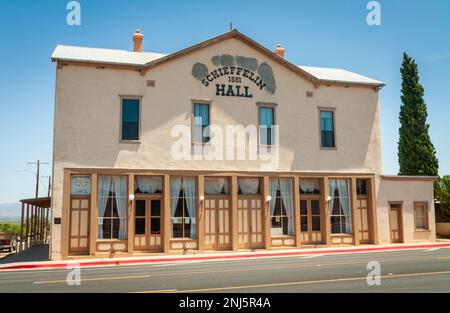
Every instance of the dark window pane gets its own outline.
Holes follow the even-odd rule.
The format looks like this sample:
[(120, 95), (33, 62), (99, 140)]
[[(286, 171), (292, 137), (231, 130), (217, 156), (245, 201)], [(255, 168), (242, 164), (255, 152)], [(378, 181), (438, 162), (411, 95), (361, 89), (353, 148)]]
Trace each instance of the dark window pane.
[(139, 140), (139, 100), (135, 99), (123, 99), (122, 102), (122, 140)]
[(311, 214), (314, 215), (320, 215), (320, 201), (318, 200), (312, 200), (311, 203)]
[(282, 224), (281, 219), (280, 217), (272, 217), (271, 222), (272, 220), (272, 228), (281, 228)]
[(119, 238), (119, 231), (120, 223), (120, 219), (116, 218), (115, 217), (112, 221), (113, 227), (112, 234), (112, 238), (117, 239)]
[(189, 223), (184, 222), (183, 225), (184, 223), (184, 237), (186, 238), (190, 238), (191, 236), (191, 222), (189, 218)]
[(320, 216), (313, 216), (312, 219), (312, 230), (315, 231), (320, 231), (321, 229), (320, 220)]
[(146, 216), (146, 211), (145, 207), (146, 205), (146, 201), (144, 200), (137, 200), (136, 203), (136, 216)]
[(332, 216), (331, 219), (331, 230), (332, 234), (341, 234), (342, 232), (341, 217), (339, 216)]
[(301, 215), (307, 215), (307, 201), (305, 200), (301, 200), (300, 203), (300, 209)]
[(283, 235), (288, 235), (288, 218), (289, 217), (285, 216), (281, 218), (282, 220)]
[(367, 195), (367, 181), (362, 179), (358, 179), (357, 182), (357, 194), (360, 195)]
[(106, 239), (110, 239), (111, 237), (111, 219), (103, 219), (103, 238)]
[(322, 147), (329, 148), (333, 148), (335, 147), (334, 136), (334, 131), (323, 131), (321, 132), (322, 138)]
[(160, 218), (159, 217), (157, 218), (151, 218), (151, 234), (160, 234), (161, 226)]
[(145, 218), (136, 218), (135, 223), (135, 229), (136, 235), (145, 235)]
[(302, 232), (306, 232), (308, 231), (308, 227), (307, 218), (306, 216), (302, 216), (301, 219), (301, 230)]
[(113, 200), (110, 195), (108, 198), (108, 200), (106, 205), (106, 209), (105, 209), (103, 217), (111, 217), (112, 215), (112, 206)]
[(173, 238), (182, 238), (184, 237), (183, 232), (183, 224), (175, 223), (173, 223)]
[(161, 216), (161, 201), (159, 200), (152, 200), (151, 203), (151, 216), (153, 217), (157, 217)]

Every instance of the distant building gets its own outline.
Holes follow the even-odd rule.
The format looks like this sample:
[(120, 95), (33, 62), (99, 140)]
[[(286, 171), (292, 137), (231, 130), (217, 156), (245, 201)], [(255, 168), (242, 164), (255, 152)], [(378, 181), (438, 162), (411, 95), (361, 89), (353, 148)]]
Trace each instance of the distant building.
[(52, 56), (57, 70), (55, 116), (51, 251), (51, 259), (66, 259), (72, 255), (123, 256), (139, 253), (181, 253), (189, 251), (291, 248), (295, 247), (423, 242), (435, 240), (435, 220), (433, 194), (433, 177), (407, 177), (383, 176), (381, 161), (379, 91), (385, 85), (379, 81), (341, 69), (298, 66), (284, 58), (285, 50), (280, 45), (272, 52), (236, 30), (168, 55), (141, 51), (143, 36), (139, 31), (133, 35), (134, 51), (58, 46)]

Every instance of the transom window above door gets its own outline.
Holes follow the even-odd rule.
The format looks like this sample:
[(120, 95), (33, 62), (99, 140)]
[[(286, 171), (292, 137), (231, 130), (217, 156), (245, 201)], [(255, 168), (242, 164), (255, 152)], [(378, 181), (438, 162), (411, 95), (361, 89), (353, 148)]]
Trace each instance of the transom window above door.
[(229, 195), (230, 191), (229, 190), (229, 182), (228, 178), (205, 178), (204, 185), (205, 195)]
[(138, 194), (161, 194), (163, 189), (163, 178), (158, 176), (135, 176), (135, 193)]
[(300, 193), (304, 195), (320, 195), (321, 191), (321, 186), (320, 179), (300, 179)]

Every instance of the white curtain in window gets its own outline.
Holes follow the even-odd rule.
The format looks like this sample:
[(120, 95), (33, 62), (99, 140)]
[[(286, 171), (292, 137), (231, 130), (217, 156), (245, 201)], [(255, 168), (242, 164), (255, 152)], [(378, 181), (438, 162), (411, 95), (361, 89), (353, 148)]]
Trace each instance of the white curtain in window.
[(292, 215), (293, 211), (292, 190), (292, 183), (291, 179), (279, 179), (280, 184), (281, 194), (283, 202), (288, 218), (288, 236), (293, 236), (294, 234), (293, 221)]
[(349, 197), (349, 189), (348, 180), (346, 180), (340, 179), (342, 180), (337, 180), (337, 187), (339, 191), (339, 198), (342, 209), (345, 216), (345, 226), (344, 233), (349, 234), (353, 233), (352, 232), (352, 225), (351, 212)]
[(136, 176), (136, 179), (135, 179), (137, 187), (143, 194), (152, 194), (159, 190), (162, 190), (162, 177), (141, 176)]
[(320, 190), (320, 181), (317, 179), (301, 179), (300, 182), (300, 188), (302, 192), (308, 193), (312, 193), (316, 190)]
[(114, 190), (117, 207), (119, 217), (120, 221), (119, 228), (119, 237), (118, 239), (122, 240), (126, 239), (127, 235), (126, 229), (127, 215), (127, 177), (123, 176), (114, 176), (113, 179)]
[(196, 237), (196, 182), (194, 178), (183, 178), (183, 183), (182, 183), (185, 194), (188, 212), (190, 217), (191, 222), (190, 227), (190, 238), (195, 239)]
[(255, 178), (246, 179), (248, 178), (242, 178), (238, 180), (238, 184), (242, 194), (245, 195), (253, 195), (258, 194), (259, 190), (259, 186), (260, 182), (258, 178), (254, 179)]
[(98, 211), (99, 209), (98, 216), (98, 237), (99, 239), (103, 239), (103, 218), (105, 213), (108, 200), (112, 185), (112, 177), (108, 176), (98, 176)]
[[(172, 222), (175, 215), (176, 209), (178, 204), (181, 188), (182, 182), (182, 178), (177, 177), (173, 177), (172, 179), (171, 177), (171, 186), (170, 184), (171, 192), (171, 212)], [(173, 236), (173, 226), (172, 228), (172, 238)]]
[(271, 179), (269, 183), (270, 193), (270, 197), (271, 195), (272, 199), (270, 203), (270, 215), (273, 216), (275, 212), (275, 208), (277, 192), (278, 188), (279, 180), (277, 179)]
[(225, 178), (207, 178), (206, 177), (204, 187), (206, 196), (207, 195), (221, 195), (223, 190), (225, 190), (226, 195), (229, 192), (228, 187), (228, 180)]

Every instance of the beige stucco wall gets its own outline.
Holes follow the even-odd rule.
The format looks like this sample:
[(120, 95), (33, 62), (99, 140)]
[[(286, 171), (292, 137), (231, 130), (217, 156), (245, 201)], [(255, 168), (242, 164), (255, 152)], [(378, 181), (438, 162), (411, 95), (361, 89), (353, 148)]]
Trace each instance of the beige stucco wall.
[[(403, 233), (404, 243), (427, 242), (431, 242), (436, 240), (436, 231), (435, 218), (433, 181), (420, 179), (415, 180), (409, 179), (401, 179), (381, 179), (378, 186), (377, 199), (378, 238), (380, 243), (390, 243), (389, 205), (389, 202), (402, 202), (403, 218)], [(429, 231), (415, 231), (414, 210), (414, 202), (427, 202), (429, 222)]]
[(439, 235), (446, 236), (450, 236), (450, 223), (436, 223), (436, 233)]
[[(143, 76), (135, 71), (70, 65), (58, 70), (57, 79), (55, 121), (53, 211), (54, 217), (61, 217), (63, 185), (63, 168), (70, 167), (130, 168), (137, 169), (205, 169), (258, 171), (261, 167), (260, 161), (174, 161), (170, 153), (172, 144), (171, 131), (175, 124), (191, 126), (192, 99), (211, 99), (211, 123), (224, 127), (229, 124), (258, 125), (257, 101), (277, 103), (276, 121), (280, 126), (280, 159), (277, 171), (331, 172), (371, 173), (381, 174), (381, 167), (378, 93), (371, 88), (353, 87), (321, 86), (316, 90), (312, 83), (277, 63), (240, 41), (232, 38), (151, 69)], [(222, 77), (207, 88), (191, 75), (192, 66), (197, 62), (208, 64), (210, 70), (214, 69), (210, 59), (214, 56), (223, 54), (239, 55), (257, 58), (259, 63), (266, 62), (273, 68), (278, 89), (274, 95), (261, 91), (251, 82), (244, 81), (254, 95), (253, 99), (221, 97), (215, 97), (215, 83), (226, 83), (226, 78)], [(120, 95), (143, 96), (141, 120), (141, 144), (124, 144), (119, 142), (120, 122)], [(335, 108), (337, 150), (320, 150), (319, 107)], [(61, 245), (60, 226), (55, 224), (52, 230), (52, 258), (58, 258)], [(150, 88), (146, 86), (146, 80), (156, 80), (156, 88)], [(314, 98), (306, 98), (306, 91), (314, 91)]]

